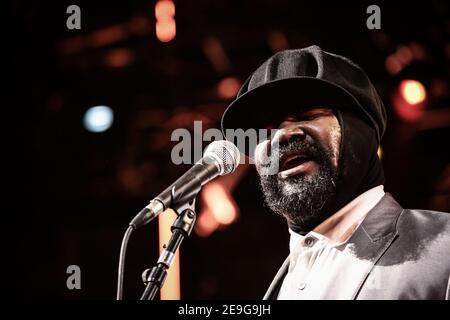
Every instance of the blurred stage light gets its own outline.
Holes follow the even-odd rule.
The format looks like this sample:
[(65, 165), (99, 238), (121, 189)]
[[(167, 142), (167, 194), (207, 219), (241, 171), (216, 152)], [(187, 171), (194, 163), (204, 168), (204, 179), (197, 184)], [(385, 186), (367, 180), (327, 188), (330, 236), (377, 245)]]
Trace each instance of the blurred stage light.
[(231, 63), (224, 49), (222, 44), (219, 39), (213, 36), (207, 36), (203, 41), (203, 49), (210, 62), (217, 73), (222, 74), (229, 72), (231, 69)]
[(195, 231), (198, 236), (203, 237), (207, 237), (217, 230), (220, 226), (219, 222), (217, 221), (209, 210), (204, 210), (199, 216), (199, 217), (195, 226)]
[(409, 79), (401, 81), (395, 94), (394, 93), (392, 104), (397, 114), (402, 120), (410, 122), (415, 122), (419, 120), (423, 116), (426, 105), (427, 92), (423, 84), (416, 80)]
[(106, 106), (96, 106), (88, 109), (85, 114), (83, 120), (84, 127), (91, 132), (102, 132), (108, 130), (111, 126), (113, 122), (113, 113), (112, 109)]
[(235, 97), (237, 94), (239, 90), (240, 86), (240, 81), (237, 79), (233, 77), (229, 77), (220, 81), (217, 88), (217, 91), (220, 96), (226, 99), (230, 99)]
[(229, 192), (222, 183), (215, 181), (204, 186), (201, 196), (202, 201), (204, 205), (203, 209), (199, 216), (197, 223), (195, 227), (195, 231), (198, 236), (204, 237), (208, 236), (221, 227), (229, 225), (233, 223), (237, 220), (239, 214), (239, 210), (234, 200)]
[(397, 58), (404, 66), (408, 65), (412, 61), (413, 57), (412, 50), (407, 46), (403, 45), (398, 48), (395, 54)]
[(176, 26), (174, 21), (158, 21), (156, 24), (156, 35), (158, 39), (162, 42), (168, 42), (174, 39), (176, 35)]
[(162, 20), (168, 17), (174, 17), (175, 13), (175, 7), (174, 3), (170, 0), (161, 0), (156, 3), (155, 8), (155, 16), (158, 20)]
[(413, 80), (403, 80), (400, 84), (400, 91), (402, 96), (405, 100), (408, 103), (412, 105), (418, 104), (422, 102), (426, 99), (426, 91), (424, 86), (419, 81)]
[(156, 3), (155, 7), (156, 27), (156, 35), (158, 39), (162, 42), (168, 42), (175, 38), (176, 34), (175, 11), (175, 6), (173, 2), (169, 0), (161, 0)]
[(396, 56), (397, 55), (392, 54), (386, 58), (385, 65), (385, 67), (388, 73), (392, 75), (395, 75), (399, 73), (402, 69), (402, 65), (401, 63)]
[(277, 31), (270, 31), (268, 35), (268, 42), (273, 52), (277, 52), (283, 50), (288, 49), (289, 47), (288, 41), (286, 37), (283, 32)]
[(205, 200), (207, 203), (210, 210), (216, 221), (223, 225), (228, 225), (234, 222), (237, 218), (237, 211), (235, 206), (230, 196), (222, 184), (215, 182), (217, 183), (211, 183), (204, 187), (205, 196)]
[(116, 49), (112, 50), (105, 55), (105, 64), (111, 67), (118, 68), (126, 67), (127, 66), (131, 64), (134, 60), (134, 55), (132, 51), (128, 49), (122, 48), (118, 48), (120, 49)]

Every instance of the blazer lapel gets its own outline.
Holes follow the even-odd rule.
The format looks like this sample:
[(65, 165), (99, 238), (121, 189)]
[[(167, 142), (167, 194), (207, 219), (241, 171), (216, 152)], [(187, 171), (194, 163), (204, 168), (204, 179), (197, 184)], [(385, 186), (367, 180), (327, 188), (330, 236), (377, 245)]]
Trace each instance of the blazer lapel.
[[(398, 235), (396, 224), (399, 217), (403, 209), (393, 198), (389, 193), (386, 193), (376, 206), (369, 211), (364, 220), (348, 241), (346, 245), (350, 248), (352, 255), (356, 256), (355, 263), (359, 261), (363, 262), (365, 266), (362, 271), (356, 275), (356, 285), (351, 296), (352, 299), (356, 299), (358, 295), (365, 283), (374, 266), (393, 242)], [(264, 296), (263, 300), (273, 300), (277, 298), (280, 289), (284, 278), (287, 273), (290, 261), (288, 256), (278, 271), (269, 288)], [(325, 299), (339, 299), (339, 292), (331, 290), (325, 295)], [(334, 289), (339, 291), (339, 288)]]
[(369, 211), (361, 225), (350, 238), (347, 244), (350, 245), (351, 253), (359, 260), (368, 264), (365, 269), (359, 276), (359, 283), (356, 287), (351, 299), (356, 299), (358, 295), (365, 283), (374, 266), (398, 236), (397, 223), (399, 217), (403, 209), (393, 198), (389, 193), (386, 193), (376, 206)]
[(266, 293), (263, 298), (263, 300), (276, 300), (277, 296), (282, 284), (284, 278), (287, 273), (289, 265), (290, 257), (289, 255), (285, 260), (272, 281)]

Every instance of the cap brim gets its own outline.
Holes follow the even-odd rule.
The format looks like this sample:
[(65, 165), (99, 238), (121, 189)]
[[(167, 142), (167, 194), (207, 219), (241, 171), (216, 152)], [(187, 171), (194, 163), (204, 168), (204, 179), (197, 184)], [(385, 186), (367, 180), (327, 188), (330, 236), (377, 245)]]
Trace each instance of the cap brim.
[[(234, 130), (239, 129), (247, 130), (252, 128), (255, 129), (263, 129), (275, 124), (284, 116), (291, 114), (300, 112), (311, 107), (331, 107), (339, 105), (342, 108), (348, 108), (358, 112), (362, 109), (356, 99), (344, 89), (330, 82), (320, 79), (309, 77), (292, 77), (294, 78), (282, 79), (270, 82), (260, 86), (244, 94), (231, 103), (224, 112), (221, 125), (223, 134), (226, 139), (229, 135), (226, 130), (230, 129)], [(247, 149), (245, 154), (248, 155)]]

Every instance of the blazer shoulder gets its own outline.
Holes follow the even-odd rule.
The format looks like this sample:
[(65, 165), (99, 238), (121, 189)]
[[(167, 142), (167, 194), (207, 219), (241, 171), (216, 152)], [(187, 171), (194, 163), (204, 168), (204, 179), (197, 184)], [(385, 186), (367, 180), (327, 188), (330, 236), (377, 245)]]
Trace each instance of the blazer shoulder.
[(398, 228), (409, 233), (414, 233), (418, 234), (431, 235), (431, 234), (438, 235), (445, 238), (450, 241), (450, 213), (430, 210), (414, 209), (403, 209), (398, 221)]

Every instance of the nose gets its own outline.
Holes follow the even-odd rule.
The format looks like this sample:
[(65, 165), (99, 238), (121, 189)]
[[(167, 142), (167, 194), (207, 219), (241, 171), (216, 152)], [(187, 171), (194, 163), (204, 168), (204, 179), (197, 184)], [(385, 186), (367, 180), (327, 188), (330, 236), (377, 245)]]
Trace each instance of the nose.
[(279, 145), (284, 143), (288, 143), (295, 138), (295, 139), (299, 139), (301, 140), (305, 139), (306, 135), (305, 131), (299, 126), (297, 125), (290, 125), (277, 130), (273, 137), (273, 138), (271, 142), (272, 149), (274, 145), (277, 144)]

